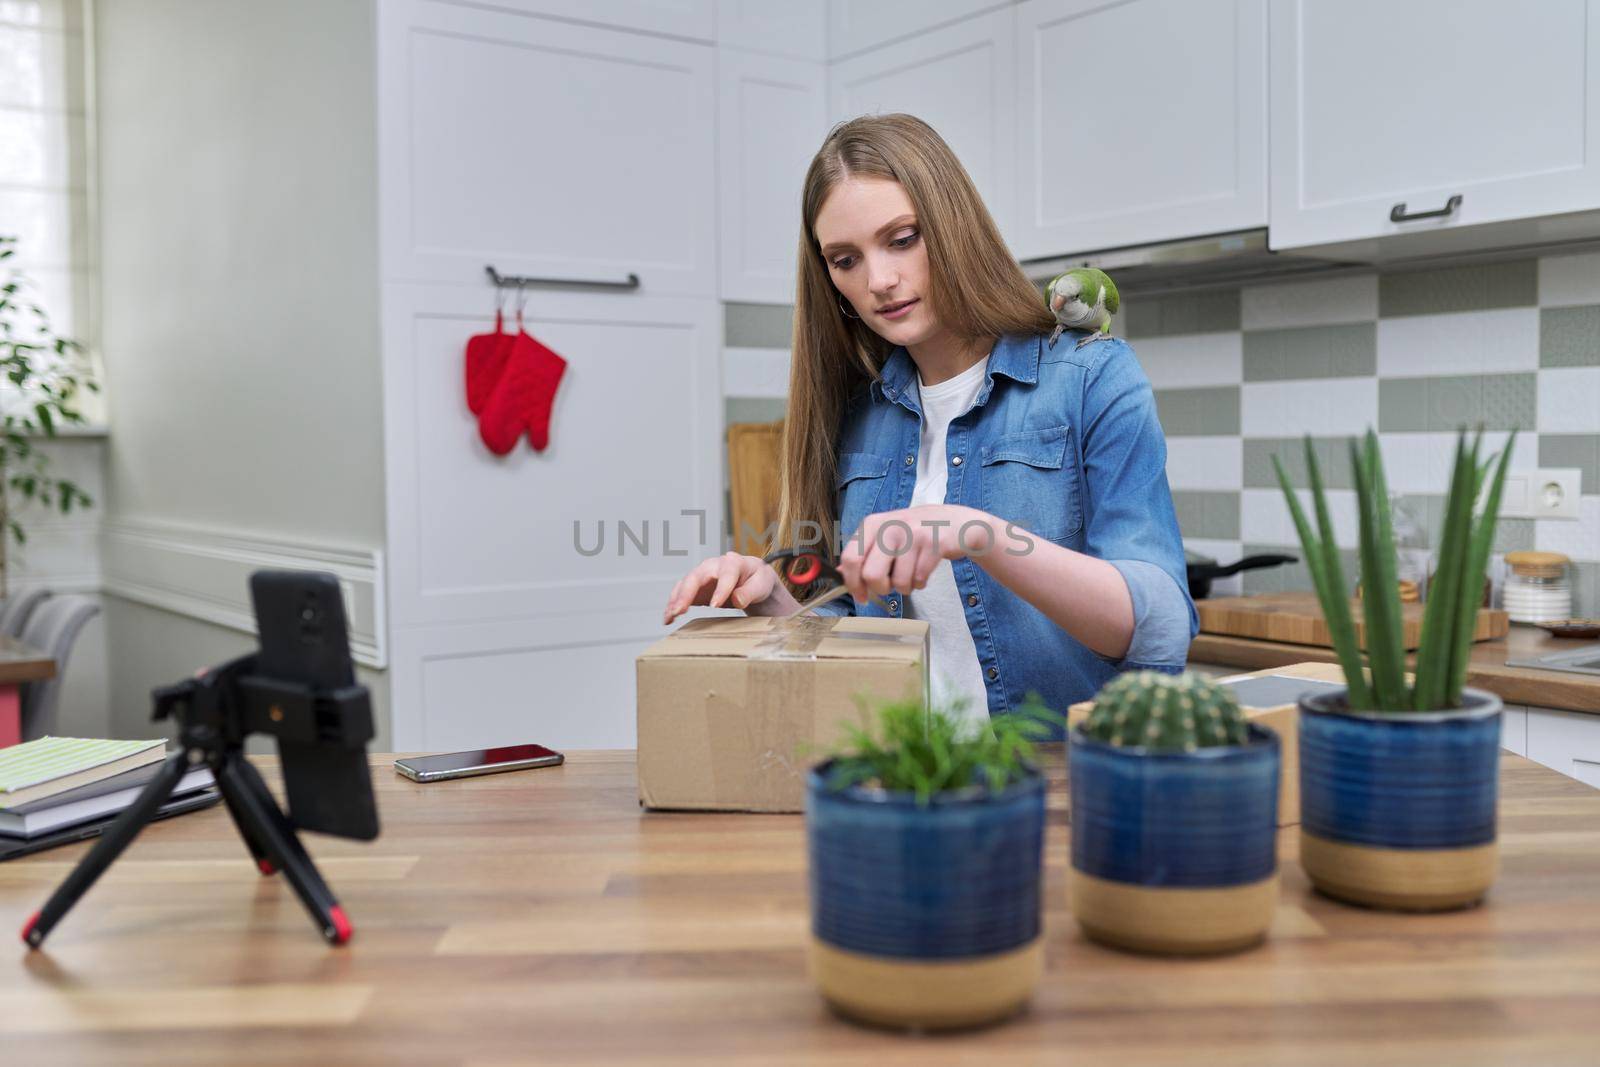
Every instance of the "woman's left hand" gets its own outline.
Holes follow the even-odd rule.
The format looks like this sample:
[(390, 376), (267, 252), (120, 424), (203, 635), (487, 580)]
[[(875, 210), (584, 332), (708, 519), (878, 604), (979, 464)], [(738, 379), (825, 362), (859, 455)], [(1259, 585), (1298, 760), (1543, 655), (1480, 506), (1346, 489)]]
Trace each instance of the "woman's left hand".
[[(960, 559), (969, 554), (962, 541), (978, 552), (993, 544), (999, 520), (977, 509), (958, 505), (942, 504), (913, 507), (868, 515), (857, 532), (843, 546), (838, 566), (847, 588), (858, 604), (893, 591), (903, 594), (924, 588), (935, 567), (944, 559)], [(964, 526), (975, 521), (988, 527), (987, 531), (970, 530), (965, 538), (960, 535)]]

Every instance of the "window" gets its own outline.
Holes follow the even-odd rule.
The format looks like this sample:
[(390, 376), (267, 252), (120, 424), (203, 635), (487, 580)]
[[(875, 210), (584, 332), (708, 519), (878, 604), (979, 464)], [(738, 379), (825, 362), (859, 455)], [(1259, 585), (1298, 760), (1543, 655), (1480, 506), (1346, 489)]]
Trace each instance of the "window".
[[(77, 339), (93, 352), (95, 338), (92, 229), (90, 214), (92, 131), (90, 116), (89, 42), (92, 36), (91, 0), (0, 0), (0, 235), (18, 238), (16, 255), (4, 265), (17, 267), (32, 285), (27, 295), (45, 310), (56, 335)], [(94, 397), (84, 397), (87, 417), (98, 422)]]

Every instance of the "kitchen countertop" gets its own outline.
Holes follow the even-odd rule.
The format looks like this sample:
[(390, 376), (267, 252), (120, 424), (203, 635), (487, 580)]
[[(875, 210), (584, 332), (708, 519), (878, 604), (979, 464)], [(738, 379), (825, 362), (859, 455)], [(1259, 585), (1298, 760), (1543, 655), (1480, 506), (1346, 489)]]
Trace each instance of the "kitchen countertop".
[[(862, 1029), (831, 1016), (806, 976), (806, 845), (801, 816), (642, 813), (637, 805), (634, 752), (572, 752), (561, 767), (421, 785), (399, 778), (386, 755), (372, 757), (383, 832), (372, 844), (307, 834), (307, 843), (355, 925), (355, 939), (342, 949), (325, 946), (283, 879), (258, 876), (221, 806), (151, 825), (34, 954), (14, 943), (0, 970), (0, 1039), (8, 1063), (179, 1067), (247, 1062), (258, 1067), (423, 1064), (486, 1067), (534, 1062), (717, 1065), (1117, 1063), (1121, 1067), (1376, 1065), (1593, 1064), (1600, 978), (1600, 791), (1509, 753), (1502, 757), (1500, 835), (1503, 870), (1484, 907), (1435, 916), (1400, 915), (1344, 906), (1313, 894), (1297, 862), (1297, 830), (1279, 832), (1282, 895), (1269, 942), (1237, 956), (1194, 960), (1129, 956), (1084, 941), (1066, 907), (1068, 840), (1061, 749), (1051, 746), (1044, 913), (1046, 972), (1028, 1013), (998, 1028), (931, 1039)], [(89, 846), (75, 845), (0, 864), (0, 929), (15, 931)], [(275, 787), (275, 760), (257, 759)]]
[[(1467, 684), (1496, 693), (1504, 702), (1600, 714), (1600, 675), (1505, 666), (1507, 658), (1529, 658), (1596, 645), (1596, 640), (1557, 639), (1536, 627), (1514, 624), (1505, 638), (1474, 643), (1468, 667)], [(1256, 671), (1304, 661), (1338, 662), (1332, 648), (1201, 633), (1191, 643), (1189, 661)], [(1407, 665), (1415, 665), (1415, 654), (1407, 655)]]

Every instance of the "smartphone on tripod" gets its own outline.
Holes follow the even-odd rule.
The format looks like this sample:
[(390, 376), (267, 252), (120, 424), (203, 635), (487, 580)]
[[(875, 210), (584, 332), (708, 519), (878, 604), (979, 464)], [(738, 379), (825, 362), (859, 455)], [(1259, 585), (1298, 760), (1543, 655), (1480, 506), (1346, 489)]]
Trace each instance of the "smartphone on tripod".
[[(184, 775), (201, 763), (210, 768), (236, 830), (263, 877), (282, 873), (329, 944), (345, 944), (354, 928), (298, 837), (300, 828), (365, 840), (377, 837), (378, 823), (365, 750), (374, 733), (369, 691), (356, 681), (350, 657), (344, 607), (337, 577), (324, 573), (265, 571), (250, 576), (260, 649), (151, 692), (154, 720), (174, 722), (179, 746), (22, 929), (22, 939), (34, 950), (148, 823), (162, 815)], [(283, 811), (259, 772), (245, 756), (245, 743), (253, 733), (276, 738), (290, 811)]]
[[(300, 571), (259, 571), (251, 574), (250, 585), (260, 645), (256, 670), (260, 675), (332, 691), (355, 685), (342, 592), (337, 580), (332, 574)], [(373, 840), (380, 832), (365, 747), (345, 748), (326, 743), (328, 738), (340, 736), (340, 723), (318, 720), (319, 741), (295, 742), (280, 736), (278, 742), (290, 820), (298, 828), (362, 840)]]

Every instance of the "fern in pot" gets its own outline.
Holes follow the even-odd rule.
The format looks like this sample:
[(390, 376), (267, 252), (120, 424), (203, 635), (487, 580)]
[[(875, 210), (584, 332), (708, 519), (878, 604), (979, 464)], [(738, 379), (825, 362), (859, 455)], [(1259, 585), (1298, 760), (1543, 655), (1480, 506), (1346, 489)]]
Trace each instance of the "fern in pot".
[(974, 731), (958, 712), (908, 701), (880, 705), (872, 725), (847, 728), (846, 742), (808, 774), (806, 805), (812, 933), (809, 953), (812, 976), (829, 1005), (847, 1017), (884, 1026), (928, 1030), (975, 1026), (1002, 1020), (1026, 1006), (1043, 970), (1041, 903), (1045, 780), (1033, 762), (1035, 741), (1047, 736), (1058, 718), (1035, 701)]
[(1458, 436), (1436, 569), (1429, 591), (1413, 677), (1407, 675), (1387, 481), (1374, 432), (1349, 445), (1357, 499), (1367, 661), (1364, 666), (1322, 482), (1309, 436), (1304, 445), (1316, 526), (1307, 517), (1280, 462), (1275, 465), (1347, 683), (1344, 688), (1299, 700), (1300, 787), (1302, 810), (1300, 860), (1314, 886), (1328, 896), (1369, 906), (1421, 911), (1457, 908), (1480, 902), (1497, 873), (1496, 825), (1502, 705), (1496, 694), (1464, 686), (1483, 583), (1515, 432), (1499, 455), (1482, 460), (1482, 429), (1469, 443), (1464, 430)]

